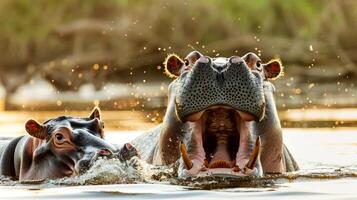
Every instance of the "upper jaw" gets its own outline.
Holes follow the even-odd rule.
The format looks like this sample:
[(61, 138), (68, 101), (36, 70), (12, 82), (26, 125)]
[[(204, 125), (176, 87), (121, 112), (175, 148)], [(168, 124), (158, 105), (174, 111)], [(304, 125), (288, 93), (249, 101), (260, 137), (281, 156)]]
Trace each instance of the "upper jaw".
[(187, 72), (184, 76), (180, 76), (176, 83), (177, 87), (175, 94), (175, 108), (178, 119), (184, 122), (193, 120), (186, 119), (195, 114), (199, 114), (213, 105), (227, 106), (243, 112), (248, 113), (254, 116), (254, 120), (258, 121), (263, 118), (265, 109), (265, 102), (263, 90), (263, 82), (261, 76), (257, 73), (252, 72), (243, 61), (241, 62), (235, 58), (230, 58), (224, 71), (218, 72), (215, 69), (217, 63), (213, 62), (201, 62), (197, 61), (190, 71)]
[(237, 115), (239, 115), (242, 120), (247, 121), (252, 121), (257, 119), (255, 115), (243, 111), (237, 110), (229, 106), (225, 105), (221, 105), (217, 104), (219, 105), (214, 105), (210, 106), (207, 108), (201, 111), (194, 113), (190, 115), (189, 115), (183, 119), (183, 122), (189, 121), (190, 122), (195, 122), (201, 119), (204, 112), (208, 110), (213, 110), (222, 108), (225, 109), (231, 109), (236, 111)]

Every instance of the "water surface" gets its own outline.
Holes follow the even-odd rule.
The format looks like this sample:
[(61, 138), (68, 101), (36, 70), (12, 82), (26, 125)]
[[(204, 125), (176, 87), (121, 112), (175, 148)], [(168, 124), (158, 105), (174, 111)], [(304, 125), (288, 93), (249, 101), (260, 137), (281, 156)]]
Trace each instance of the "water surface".
[[(172, 168), (160, 168), (148, 165), (136, 160), (136, 163), (121, 163), (114, 160), (100, 160), (89, 173), (82, 176), (42, 182), (34, 184), (20, 183), (2, 178), (2, 184), (0, 188), (1, 198), (8, 199), (65, 199), (71, 198), (84, 199), (109, 199), (113, 198), (132, 199), (228, 199), (236, 198), (255, 199), (264, 199), (268, 198), (281, 199), (357, 199), (357, 193), (357, 138), (357, 128), (333, 128), (305, 129), (284, 129), (284, 140), (301, 167), (301, 171), (282, 175), (272, 175), (264, 178), (252, 180), (235, 180), (210, 178), (199, 180), (179, 180), (169, 176), (173, 172)], [(142, 133), (142, 131), (121, 131), (111, 130), (107, 132), (107, 139), (121, 143), (128, 141)], [(95, 186), (90, 184), (100, 184)]]

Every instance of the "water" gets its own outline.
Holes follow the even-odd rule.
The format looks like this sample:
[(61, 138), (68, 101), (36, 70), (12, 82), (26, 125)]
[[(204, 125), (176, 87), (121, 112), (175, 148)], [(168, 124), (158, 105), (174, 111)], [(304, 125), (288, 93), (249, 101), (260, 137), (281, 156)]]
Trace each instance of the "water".
[[(204, 178), (196, 180), (179, 180), (173, 176), (174, 172), (173, 167), (157, 167), (149, 165), (135, 158), (125, 164), (117, 160), (108, 160), (104, 159), (98, 160), (90, 170), (82, 176), (48, 181), (37, 183), (21, 183), (1, 177), (0, 199), (69, 199), (73, 198), (82, 199), (109, 199), (113, 198), (130, 199), (227, 199), (235, 198), (256, 199), (265, 199), (269, 198), (282, 199), (357, 199), (357, 193), (357, 154), (357, 128), (347, 128), (331, 129), (327, 128), (315, 129), (308, 129), (284, 129), (284, 138), (285, 142), (299, 163), (301, 168), (299, 172), (290, 173), (283, 175), (273, 175), (258, 179), (244, 179), (240, 180), (234, 179)], [(142, 133), (142, 131), (118, 131), (112, 130), (107, 133), (107, 139), (121, 143), (128, 141)]]

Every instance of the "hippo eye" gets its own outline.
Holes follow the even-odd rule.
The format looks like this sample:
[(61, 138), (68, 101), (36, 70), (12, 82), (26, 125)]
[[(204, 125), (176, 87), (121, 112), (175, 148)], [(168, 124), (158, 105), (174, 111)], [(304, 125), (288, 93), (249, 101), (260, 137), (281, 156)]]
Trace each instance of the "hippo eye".
[(57, 141), (62, 142), (64, 140), (64, 136), (61, 134), (56, 134), (55, 137)]
[(257, 61), (256, 66), (259, 68), (261, 68), (261, 61)]
[(185, 66), (188, 66), (189, 64), (189, 62), (186, 58), (184, 61)]

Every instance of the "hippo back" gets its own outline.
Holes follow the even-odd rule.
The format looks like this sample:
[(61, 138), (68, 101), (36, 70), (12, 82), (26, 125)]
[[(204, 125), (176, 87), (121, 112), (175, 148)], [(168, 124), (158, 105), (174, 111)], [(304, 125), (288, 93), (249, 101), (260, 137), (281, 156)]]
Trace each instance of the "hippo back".
[(2, 158), (3, 152), (4, 152), (6, 148), (13, 138), (5, 137), (0, 137), (0, 161)]

